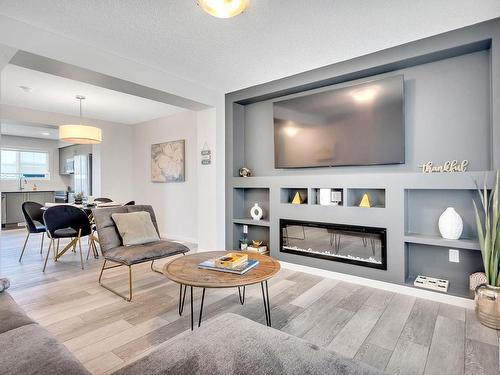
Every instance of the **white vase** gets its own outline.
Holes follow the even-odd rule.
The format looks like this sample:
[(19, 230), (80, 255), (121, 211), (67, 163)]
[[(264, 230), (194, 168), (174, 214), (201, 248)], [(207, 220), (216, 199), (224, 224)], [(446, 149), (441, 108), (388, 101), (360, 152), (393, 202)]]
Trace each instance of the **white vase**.
[(453, 207), (448, 207), (441, 215), (439, 219), (438, 225), (441, 236), (445, 239), (450, 239), (454, 240), (459, 239), (462, 233), (463, 229), (463, 222), (461, 216), (457, 213)]
[(252, 219), (256, 221), (261, 220), (262, 216), (263, 216), (263, 212), (262, 208), (257, 204), (259, 203), (255, 203), (253, 207), (251, 208), (250, 212)]

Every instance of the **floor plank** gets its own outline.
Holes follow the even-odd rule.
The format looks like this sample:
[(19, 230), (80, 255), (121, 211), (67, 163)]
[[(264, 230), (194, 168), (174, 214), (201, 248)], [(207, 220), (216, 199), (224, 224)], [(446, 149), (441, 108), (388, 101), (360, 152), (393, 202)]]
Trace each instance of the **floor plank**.
[(494, 346), (498, 344), (498, 339), (497, 332), (494, 330), (481, 324), (477, 318), (476, 314), (474, 310), (466, 310), (466, 338), (472, 340), (478, 341), (484, 343)]
[(392, 351), (379, 347), (373, 344), (367, 343), (365, 342), (358, 351), (354, 359), (365, 363), (373, 367), (383, 370), (385, 369), (389, 361), (392, 354)]
[(391, 300), (367, 340), (367, 342), (392, 351), (395, 347), (401, 333), (411, 312), (416, 299), (410, 296), (396, 294)]
[(318, 283), (304, 293), (303, 293), (292, 301), (290, 303), (299, 307), (306, 308), (324, 295), (328, 291), (334, 287), (337, 283), (339, 282), (331, 279), (323, 279)]
[(436, 321), (435, 328), (430, 348), (425, 370), (425, 375), (438, 375), (447, 373), (459, 375), (464, 374), (464, 364), (463, 360), (464, 356), (465, 336), (465, 323), (461, 320), (452, 319), (442, 316), (438, 316)]
[(428, 347), (415, 343), (409, 340), (401, 339), (403, 340), (398, 340), (397, 344), (387, 366), (386, 370), (391, 373), (403, 375), (419, 375), (423, 373), (428, 352)]
[(487, 344), (478, 341), (467, 339), (465, 347), (465, 375), (490, 375), (499, 374), (499, 359), (498, 348), (492, 345)]
[(380, 317), (384, 309), (379, 307), (374, 307), (366, 305), (363, 305), (327, 347), (327, 349), (334, 351), (349, 358), (353, 358)]
[(429, 347), (430, 346), (439, 307), (439, 304), (435, 302), (421, 299), (417, 299), (414, 305), (402, 332), (400, 338), (411, 341), (418, 344)]
[(465, 308), (451, 305), (443, 303), (440, 303), (438, 314), (441, 316), (446, 317), (452, 319), (463, 321), (465, 322), (466, 310)]

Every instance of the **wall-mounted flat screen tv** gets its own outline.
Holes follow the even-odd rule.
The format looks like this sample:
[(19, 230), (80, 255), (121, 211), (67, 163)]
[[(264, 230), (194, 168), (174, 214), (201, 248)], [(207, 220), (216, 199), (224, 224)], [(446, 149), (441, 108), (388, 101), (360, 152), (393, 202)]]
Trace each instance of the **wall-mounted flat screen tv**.
[(274, 134), (275, 168), (292, 168), (400, 164), (405, 162), (404, 95), (404, 81), (402, 75), (385, 78), (345, 87), (318, 92), (290, 99), (274, 102)]

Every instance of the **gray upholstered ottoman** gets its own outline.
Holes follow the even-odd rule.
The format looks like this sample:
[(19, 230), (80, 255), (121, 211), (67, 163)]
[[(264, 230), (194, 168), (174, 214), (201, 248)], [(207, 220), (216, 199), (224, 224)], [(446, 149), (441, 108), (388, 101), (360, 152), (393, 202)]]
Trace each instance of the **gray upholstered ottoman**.
[(211, 320), (193, 332), (186, 332), (165, 343), (155, 351), (124, 368), (117, 371), (114, 375), (157, 374), (205, 374), (209, 375), (230, 374), (254, 375), (259, 374), (339, 374), (374, 375), (383, 373), (364, 364), (347, 359), (295, 337), (252, 321), (238, 315), (226, 313)]

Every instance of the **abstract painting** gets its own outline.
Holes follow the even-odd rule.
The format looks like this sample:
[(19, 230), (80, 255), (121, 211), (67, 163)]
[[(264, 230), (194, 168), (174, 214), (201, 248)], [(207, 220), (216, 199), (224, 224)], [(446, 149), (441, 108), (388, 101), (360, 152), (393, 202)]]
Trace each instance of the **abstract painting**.
[(151, 176), (152, 182), (185, 182), (185, 140), (178, 140), (157, 144), (153, 144), (151, 147)]

